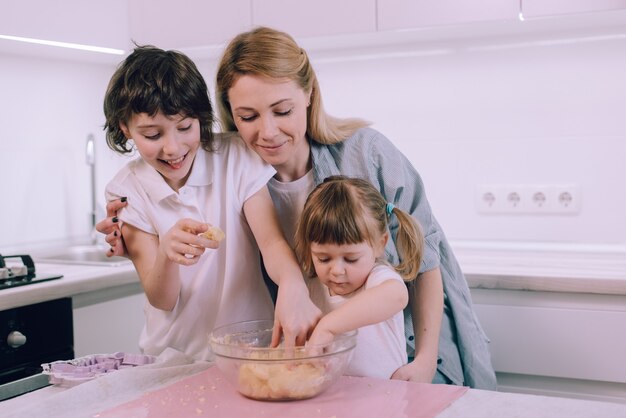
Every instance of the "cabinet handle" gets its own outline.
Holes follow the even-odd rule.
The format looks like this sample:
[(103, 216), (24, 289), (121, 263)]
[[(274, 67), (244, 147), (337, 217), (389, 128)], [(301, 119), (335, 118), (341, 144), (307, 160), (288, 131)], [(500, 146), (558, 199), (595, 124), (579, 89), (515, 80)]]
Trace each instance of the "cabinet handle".
[(17, 348), (25, 344), (27, 340), (26, 336), (21, 333), (22, 332), (17, 331), (13, 331), (8, 335), (7, 339), (7, 343), (10, 347), (15, 348)]

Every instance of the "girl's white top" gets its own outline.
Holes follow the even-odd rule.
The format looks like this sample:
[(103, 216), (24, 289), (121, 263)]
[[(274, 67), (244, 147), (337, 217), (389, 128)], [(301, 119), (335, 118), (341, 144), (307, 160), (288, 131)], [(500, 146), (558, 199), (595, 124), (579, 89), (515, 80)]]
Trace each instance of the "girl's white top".
[(243, 212), (244, 202), (262, 188), (275, 173), (274, 169), (263, 162), (257, 154), (245, 147), (240, 138), (233, 134), (216, 134), (217, 151), (209, 153), (199, 148), (187, 183), (177, 193), (168, 186), (158, 172), (140, 158), (132, 161), (119, 171), (106, 188), (107, 200), (124, 196), (128, 197), (128, 206), (118, 214), (120, 220), (151, 234), (164, 235), (179, 219), (188, 218), (218, 226), (226, 233), (218, 249), (207, 249), (196, 265), (179, 267), (182, 286), (176, 306), (171, 312), (160, 310), (147, 303), (144, 309), (146, 322), (139, 341), (140, 347), (145, 354), (158, 355), (168, 347), (172, 347), (196, 359), (211, 359), (207, 335), (217, 326), (240, 321), (273, 318), (273, 305), (261, 275), (259, 250)]
[[(355, 376), (365, 376), (389, 379), (397, 369), (407, 363), (406, 344), (405, 340), (403, 311), (402, 309), (385, 321), (359, 328), (357, 336), (357, 344), (354, 350), (352, 359), (345, 374)], [(311, 297), (324, 314), (336, 309), (344, 303), (366, 289), (372, 288), (388, 280), (398, 280), (404, 284), (402, 278), (391, 266), (384, 264), (377, 264), (371, 271), (365, 284), (358, 290), (347, 296), (330, 296), (328, 289), (317, 279), (310, 279), (309, 286)], [(386, 303), (382, 299), (379, 303)]]

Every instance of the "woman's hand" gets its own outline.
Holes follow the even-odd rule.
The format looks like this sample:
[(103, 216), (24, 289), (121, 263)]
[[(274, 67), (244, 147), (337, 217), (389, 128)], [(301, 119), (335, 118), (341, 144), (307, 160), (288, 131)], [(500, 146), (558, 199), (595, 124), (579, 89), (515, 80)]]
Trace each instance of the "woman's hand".
[(268, 275), (278, 286), (278, 292), (275, 310), (275, 316), (271, 346), (275, 347), (279, 344), (281, 333), (284, 337), (284, 343), (286, 347), (297, 345), (303, 346), (306, 340), (321, 317), (321, 311), (310, 299), (308, 290), (299, 265), (293, 252), (285, 240), (267, 187), (263, 187), (245, 201), (243, 208), (247, 220), (261, 253)]
[(322, 316), (321, 311), (311, 300), (306, 286), (300, 277), (298, 280), (290, 281), (286, 280), (279, 285), (275, 311), (275, 316), (271, 347), (279, 345), (281, 334), (284, 336), (284, 346), (289, 347), (296, 345), (302, 347)]
[(391, 379), (425, 383), (431, 383), (436, 372), (436, 364), (432, 362), (423, 360), (423, 359), (416, 357), (412, 362), (401, 367), (396, 370), (391, 377)]
[(206, 237), (199, 235), (208, 230), (208, 225), (191, 219), (181, 219), (160, 239), (159, 250), (171, 261), (178, 264), (190, 266), (197, 263), (201, 255), (205, 252), (206, 248), (216, 249), (219, 248), (219, 242), (207, 239)]
[(127, 206), (127, 199), (123, 196), (122, 198), (110, 201), (106, 204), (107, 217), (96, 224), (96, 230), (105, 235), (105, 240), (110, 246), (110, 248), (106, 254), (109, 258), (114, 255), (128, 257), (124, 241), (121, 234), (120, 223), (117, 217), (117, 212), (121, 209)]
[(442, 280), (440, 268), (437, 268), (421, 273), (415, 281), (408, 286), (415, 339), (415, 358), (413, 362), (401, 367), (392, 375), (392, 379), (406, 380), (410, 381), (430, 383), (435, 375), (437, 368), (439, 333), (443, 315), (443, 301), (444, 297)]

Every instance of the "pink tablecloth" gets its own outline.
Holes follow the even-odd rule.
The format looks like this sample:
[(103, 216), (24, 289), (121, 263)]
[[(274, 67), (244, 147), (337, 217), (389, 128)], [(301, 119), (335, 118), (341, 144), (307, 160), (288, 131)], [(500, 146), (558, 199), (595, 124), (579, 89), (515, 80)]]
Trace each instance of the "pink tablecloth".
[(133, 417), (170, 417), (174, 416), (239, 418), (260, 417), (301, 418), (341, 418), (382, 417), (397, 418), (405, 417), (426, 418), (434, 417), (459, 398), (467, 391), (466, 387), (412, 383), (400, 381), (357, 377), (342, 377), (324, 393), (312, 399), (289, 402), (264, 402), (247, 399), (238, 393), (214, 366), (205, 371), (155, 391), (149, 392), (132, 401), (106, 410), (95, 417)]

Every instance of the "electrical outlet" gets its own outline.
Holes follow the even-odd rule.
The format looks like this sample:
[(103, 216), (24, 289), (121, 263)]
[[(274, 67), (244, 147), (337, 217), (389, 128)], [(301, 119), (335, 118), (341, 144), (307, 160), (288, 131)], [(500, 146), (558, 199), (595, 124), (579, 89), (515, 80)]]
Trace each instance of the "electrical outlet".
[(552, 185), (540, 184), (534, 185), (511, 184), (507, 185), (480, 185), (476, 187), (475, 204), (477, 212), (483, 214), (536, 215), (567, 215), (579, 213), (581, 208), (581, 194), (580, 187), (576, 185)]
[(554, 208), (553, 212), (564, 214), (576, 214), (580, 212), (582, 205), (582, 194), (579, 186), (575, 185), (558, 185), (553, 187), (554, 193)]
[(547, 214), (553, 212), (554, 196), (554, 192), (551, 186), (545, 185), (528, 185), (523, 188), (524, 192), (524, 196), (528, 202), (527, 212), (531, 214)]
[(522, 199), (522, 195), (520, 189), (516, 187), (512, 187), (502, 191), (505, 193), (505, 200), (504, 204), (507, 209), (511, 211), (521, 211), (524, 203), (526, 203)]
[(475, 197), (475, 205), (478, 212), (487, 214), (494, 213), (500, 213), (502, 210), (501, 205), (502, 207), (501, 197), (499, 196), (500, 192), (499, 186), (481, 185), (476, 188)]

